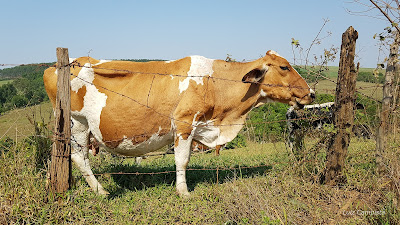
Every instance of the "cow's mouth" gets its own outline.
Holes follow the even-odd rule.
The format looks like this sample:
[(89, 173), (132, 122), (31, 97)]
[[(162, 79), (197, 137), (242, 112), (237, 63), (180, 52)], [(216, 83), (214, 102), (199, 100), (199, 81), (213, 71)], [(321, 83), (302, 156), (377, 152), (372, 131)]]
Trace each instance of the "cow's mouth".
[(304, 108), (304, 105), (309, 104), (313, 102), (315, 98), (315, 92), (312, 90), (310, 90), (310, 93), (305, 96), (304, 96), (300, 98), (296, 97), (292, 97), (291, 102), (290, 100), (289, 105), (293, 106), (296, 109), (300, 109)]

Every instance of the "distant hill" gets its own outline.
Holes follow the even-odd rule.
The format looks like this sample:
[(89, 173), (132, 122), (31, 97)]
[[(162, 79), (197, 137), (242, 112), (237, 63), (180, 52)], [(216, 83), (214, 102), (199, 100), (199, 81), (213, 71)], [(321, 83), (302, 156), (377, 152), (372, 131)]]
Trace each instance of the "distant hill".
[[(48, 63), (30, 64), (17, 66), (9, 68), (1, 69), (0, 70), (0, 80), (10, 80), (22, 77), (26, 77), (27, 75), (34, 74), (43, 74), (44, 70), (51, 66), (55, 64), (55, 62), (51, 62), (53, 63)], [(143, 62), (156, 61), (164, 61), (166, 60), (158, 59), (120, 59), (118, 60), (127, 61)]]
[(39, 73), (43, 74), (44, 70), (48, 68), (50, 66), (54, 64), (55, 63), (43, 63), (39, 64), (31, 64), (18, 66), (10, 68), (0, 69), (0, 80), (13, 79), (14, 79), (26, 76), (31, 74), (35, 74)]

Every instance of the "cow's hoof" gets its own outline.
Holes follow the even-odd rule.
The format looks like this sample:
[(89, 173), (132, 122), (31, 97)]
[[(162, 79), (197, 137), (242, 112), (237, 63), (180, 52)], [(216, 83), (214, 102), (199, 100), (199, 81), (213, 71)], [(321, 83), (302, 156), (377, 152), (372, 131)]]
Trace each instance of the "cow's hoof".
[(177, 193), (180, 197), (187, 198), (190, 196), (190, 193), (189, 193), (186, 185), (179, 185), (175, 188), (177, 188), (176, 191), (177, 189)]
[(99, 190), (98, 189), (98, 193), (101, 195), (106, 196), (110, 194), (109, 192), (103, 189)]
[(185, 199), (190, 197), (191, 196), (189, 192), (187, 191), (185, 192), (177, 192), (178, 196), (182, 198), (186, 198)]

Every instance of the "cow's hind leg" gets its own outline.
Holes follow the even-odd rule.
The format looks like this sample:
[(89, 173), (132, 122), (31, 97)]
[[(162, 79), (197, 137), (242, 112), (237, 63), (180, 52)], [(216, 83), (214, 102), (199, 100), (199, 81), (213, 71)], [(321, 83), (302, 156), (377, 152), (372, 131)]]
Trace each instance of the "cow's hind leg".
[(87, 124), (85, 120), (80, 120), (72, 119), (72, 123), (71, 134), (72, 134), (71, 141), (72, 150), (71, 157), (72, 160), (85, 178), (87, 182), (92, 189), (94, 191), (100, 194), (105, 195), (109, 194), (102, 186), (98, 181), (94, 175), (91, 169), (88, 156), (89, 148), (88, 150), (89, 140), (89, 132)]

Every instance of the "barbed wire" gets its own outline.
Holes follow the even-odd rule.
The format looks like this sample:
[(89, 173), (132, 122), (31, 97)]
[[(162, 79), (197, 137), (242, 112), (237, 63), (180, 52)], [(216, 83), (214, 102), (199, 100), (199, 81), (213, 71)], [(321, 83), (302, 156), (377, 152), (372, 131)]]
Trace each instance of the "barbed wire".
[[(95, 69), (100, 69), (112, 71), (120, 73), (152, 75), (153, 77), (151, 85), (149, 90), (146, 104), (142, 103), (135, 99), (122, 93), (112, 90), (109, 88), (100, 85), (96, 85), (92, 82), (84, 79), (72, 73), (70, 75), (87, 83), (121, 96), (130, 100), (142, 106), (152, 110), (157, 114), (161, 116), (167, 117), (172, 120), (186, 124), (194, 128), (201, 125), (194, 125), (186, 121), (179, 120), (169, 115), (159, 112), (155, 109), (149, 106), (148, 101), (150, 94), (153, 82), (156, 75), (161, 76), (183, 77), (185, 78), (189, 77), (193, 78), (195, 77), (204, 78), (206, 76), (191, 76), (178, 74), (162, 73), (149, 72), (137, 71), (125, 70), (119, 69), (105, 68), (97, 66), (93, 68), (91, 64), (88, 66), (84, 65), (82, 66), (78, 61), (74, 61), (64, 66), (65, 67), (70, 67), (74, 68), (77, 67)], [(249, 123), (249, 122), (233, 124), (220, 124), (216, 125), (208, 123), (200, 126), (204, 127), (215, 126), (213, 127), (232, 126), (240, 126), (249, 125), (266, 124), (283, 122), (287, 122), (290, 120), (281, 120), (277, 121), (266, 121), (254, 123), (255, 122)], [(233, 82), (238, 82), (242, 83), (242, 80), (234, 80), (225, 78), (221, 78), (209, 76), (205, 78)], [(282, 85), (272, 84), (268, 84), (256, 83), (257, 84), (264, 85), (272, 87), (285, 87)], [(31, 65), (51, 67), (58, 68), (54, 65), (42, 64), (29, 64)], [(150, 136), (147, 134), (143, 134), (133, 137), (128, 138), (147, 138)], [(315, 74), (315, 76), (321, 76), (330, 81), (336, 84), (334, 80), (320, 74)], [(365, 87), (357, 88), (360, 90), (371, 88), (376, 88), (376, 85), (371, 87)], [(318, 89), (321, 90), (330, 91), (334, 92), (334, 90), (328, 89)], [(290, 88), (304, 88), (296, 86), (290, 86)], [(57, 139), (59, 138), (56, 133), (53, 139)], [(108, 142), (122, 141), (120, 140), (112, 140)], [(303, 120), (307, 118), (300, 118), (297, 120)], [(371, 98), (370, 96), (365, 95), (366, 97)], [(25, 64), (18, 64), (21, 65), (27, 65)], [(313, 119), (319, 119), (317, 118), (310, 118)], [(5, 63), (0, 65), (6, 65)]]
[[(194, 127), (194, 125), (189, 123), (185, 121), (178, 120), (171, 116), (162, 113), (157, 111), (153, 108), (148, 105), (148, 99), (150, 95), (152, 83), (150, 87), (146, 104), (142, 103), (135, 99), (131, 97), (108, 88), (103, 86), (97, 85), (78, 76), (71, 73), (71, 75), (87, 83), (111, 92), (115, 94), (119, 95), (125, 98), (129, 99), (138, 104), (152, 110), (159, 115), (165, 116), (178, 122), (186, 123), (190, 126)], [(98, 67), (94, 68), (96, 69), (110, 70), (116, 72), (122, 72), (130, 74), (142, 74), (153, 75), (152, 84), (153, 82), (156, 75), (162, 76), (185, 77), (185, 78), (190, 77), (187, 75), (149, 72), (135, 71), (116, 69)], [(75, 61), (74, 61), (64, 66), (65, 67), (73, 67), (91, 68), (93, 69), (92, 65), (86, 66), (81, 65)], [(243, 126), (249, 123), (242, 123), (238, 124), (221, 124), (217, 125), (211, 124), (207, 124), (204, 126)], [(373, 98), (358, 91), (359, 90), (364, 90), (370, 88), (377, 88), (377, 86), (373, 86), (369, 87), (358, 87), (357, 92), (363, 95), (376, 101), (381, 102)], [(223, 78), (212, 77), (208, 76), (207, 79), (214, 79), (233, 82), (238, 82), (242, 83), (242, 81)], [(46, 64), (0, 64), (1, 65), (31, 65), (51, 67), (56, 67), (58, 66), (53, 66)], [(283, 85), (271, 84), (266, 84), (258, 83), (256, 84), (264, 85), (272, 87), (283, 87)], [(315, 74), (315, 76), (321, 76), (330, 81), (336, 84), (334, 80), (320, 74)], [(262, 122), (265, 124), (270, 123), (283, 122), (287, 120), (282, 120), (280, 121), (268, 121)], [(333, 92), (335, 90), (328, 89), (318, 89), (321, 90)], [(288, 88), (300, 88), (305, 89), (297, 86), (291, 86)], [(189, 76), (194, 77), (204, 78), (206, 76)], [(143, 137), (143, 135), (140, 136)]]
[[(286, 165), (295, 165), (299, 163), (303, 164), (317, 161), (319, 159), (311, 160), (307, 160), (301, 159), (303, 160), (290, 160), (286, 162), (271, 162), (267, 164), (251, 166), (243, 166), (239, 165), (236, 167), (228, 167), (218, 166), (215, 168), (187, 168), (184, 170), (171, 170), (155, 172), (116, 172), (95, 173), (83, 175), (81, 176), (100, 176), (121, 175), (154, 175), (169, 174), (178, 172), (183, 171), (214, 171), (218, 174), (219, 171), (223, 171), (232, 170), (230, 171), (240, 170), (262, 168), (264, 167), (267, 168), (275, 166)], [(203, 153), (192, 153), (192, 156), (201, 154)], [(374, 152), (374, 150), (370, 150), (370, 152)], [(369, 152), (364, 152), (367, 153)]]
[[(148, 72), (134, 71), (118, 69), (104, 68), (100, 67), (96, 67), (96, 69), (111, 70), (117, 72), (123, 72), (131, 74), (141, 74), (166, 76), (179, 77), (190, 77), (187, 75), (176, 74), (162, 73)], [(45, 64), (44, 62), (40, 64), (0, 64), (0, 66), (29, 66), (48, 67), (52, 67), (57, 68), (57, 65), (48, 65), (52, 63)], [(357, 87), (356, 92), (370, 99), (381, 103), (381, 100), (378, 100), (359, 91), (360, 90), (364, 90), (370, 88), (374, 88), (383, 87), (383, 85), (376, 85), (369, 87)], [(308, 75), (317, 77), (321, 77), (337, 85), (337, 82), (330, 78), (324, 75), (319, 72), (315, 72), (308, 69)], [(82, 65), (75, 61), (74, 61), (64, 66), (65, 67), (76, 67), (74, 66), (85, 68), (92, 68), (92, 65), (88, 66)], [(223, 81), (238, 82), (242, 83), (242, 81), (229, 79), (225, 78), (218, 78), (210, 76), (209, 75), (208, 79), (223, 80)], [(255, 82), (263, 86), (276, 87), (284, 87), (286, 86), (274, 84), (264, 84)], [(318, 88), (318, 90), (329, 92), (335, 92), (335, 90), (328, 89)], [(307, 89), (302, 87), (296, 86), (289, 86), (289, 88), (296, 89)], [(204, 76), (189, 76), (195, 78), (204, 78)], [(242, 62), (248, 62), (247, 60)]]

